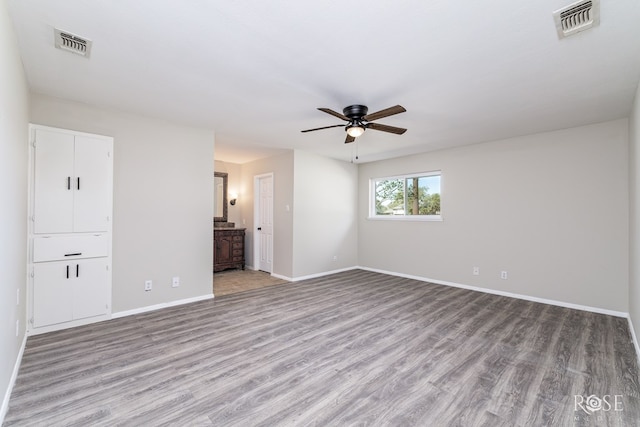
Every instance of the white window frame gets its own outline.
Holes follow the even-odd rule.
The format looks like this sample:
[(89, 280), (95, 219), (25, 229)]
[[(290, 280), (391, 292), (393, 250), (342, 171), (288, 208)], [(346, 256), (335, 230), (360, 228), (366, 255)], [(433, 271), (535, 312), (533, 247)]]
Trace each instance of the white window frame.
[[(396, 221), (443, 221), (442, 212), (442, 170), (435, 170), (433, 171), (423, 172), (392, 176), (384, 177), (370, 178), (369, 183), (369, 212), (368, 219), (371, 220)], [(441, 210), (439, 215), (377, 215), (376, 212), (375, 202), (376, 196), (375, 192), (376, 188), (376, 182), (384, 180), (398, 180), (402, 179), (406, 184), (406, 178), (426, 177), (429, 176), (440, 176), (440, 192)]]

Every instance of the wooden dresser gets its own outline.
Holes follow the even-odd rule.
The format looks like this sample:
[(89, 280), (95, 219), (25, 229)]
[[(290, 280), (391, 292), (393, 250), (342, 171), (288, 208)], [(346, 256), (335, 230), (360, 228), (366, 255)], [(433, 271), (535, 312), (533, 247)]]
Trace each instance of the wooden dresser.
[(240, 268), (244, 270), (245, 261), (244, 252), (245, 228), (214, 228), (214, 242), (213, 271), (216, 272), (233, 268)]

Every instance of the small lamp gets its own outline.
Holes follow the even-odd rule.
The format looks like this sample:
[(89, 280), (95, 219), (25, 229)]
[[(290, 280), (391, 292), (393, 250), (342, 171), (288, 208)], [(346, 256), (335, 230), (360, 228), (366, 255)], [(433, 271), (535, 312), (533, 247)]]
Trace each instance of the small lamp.
[(237, 200), (238, 195), (235, 193), (230, 193), (229, 196), (230, 200), (229, 201), (230, 205), (235, 205)]

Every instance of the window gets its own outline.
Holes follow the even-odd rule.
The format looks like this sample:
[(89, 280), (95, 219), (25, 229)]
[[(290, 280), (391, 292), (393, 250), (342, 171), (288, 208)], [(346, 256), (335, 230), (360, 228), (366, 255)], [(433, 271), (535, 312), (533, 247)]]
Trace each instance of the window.
[(437, 171), (394, 177), (371, 179), (370, 218), (383, 219), (441, 220), (440, 191), (441, 171)]

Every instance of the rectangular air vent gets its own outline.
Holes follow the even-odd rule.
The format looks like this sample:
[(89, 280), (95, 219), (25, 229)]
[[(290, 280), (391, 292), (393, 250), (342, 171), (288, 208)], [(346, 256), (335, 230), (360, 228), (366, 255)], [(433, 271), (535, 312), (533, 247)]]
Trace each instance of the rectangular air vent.
[(65, 31), (54, 28), (55, 46), (57, 48), (71, 52), (88, 58), (89, 57), (92, 41)]
[(553, 13), (554, 18), (558, 35), (560, 39), (570, 36), (593, 27), (599, 24), (600, 10), (600, 4), (599, 0), (588, 0), (586, 1), (580, 1), (558, 10)]

